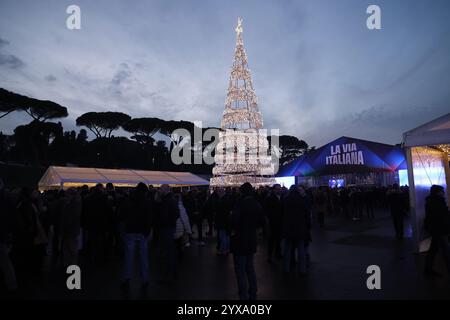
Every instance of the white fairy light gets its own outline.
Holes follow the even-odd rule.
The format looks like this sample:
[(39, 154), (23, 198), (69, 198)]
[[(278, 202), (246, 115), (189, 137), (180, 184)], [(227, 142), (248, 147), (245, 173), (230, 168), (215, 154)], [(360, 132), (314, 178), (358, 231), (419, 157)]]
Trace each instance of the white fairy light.
[(437, 145), (438, 148), (450, 155), (450, 145), (448, 144), (440, 144), (442, 145)]
[(233, 62), (221, 125), (222, 131), (219, 135), (219, 141), (216, 147), (215, 161), (216, 165), (213, 169), (214, 176), (210, 181), (210, 186), (237, 186), (249, 181), (254, 186), (274, 184), (276, 179), (270, 177), (274, 171), (271, 157), (268, 153), (269, 147), (267, 135), (259, 130), (263, 128), (263, 121), (257, 105), (257, 97), (254, 91), (251, 73), (247, 65), (247, 57), (241, 35), (243, 31), (242, 20), (240, 17), (235, 30), (237, 34), (236, 45)]

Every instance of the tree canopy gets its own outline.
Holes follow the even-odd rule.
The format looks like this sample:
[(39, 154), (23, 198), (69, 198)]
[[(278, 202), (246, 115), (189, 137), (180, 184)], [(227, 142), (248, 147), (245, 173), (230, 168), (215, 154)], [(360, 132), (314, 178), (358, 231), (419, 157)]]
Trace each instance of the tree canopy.
[(94, 133), (97, 138), (106, 137), (111, 137), (111, 134), (113, 131), (118, 129), (126, 123), (132, 119), (129, 115), (119, 112), (87, 112), (80, 116), (76, 120), (76, 126), (83, 126), (87, 127), (90, 131)]
[[(310, 149), (309, 145), (304, 141), (294, 136), (286, 135), (281, 135), (279, 137), (280, 165), (281, 166), (285, 165), (295, 159), (309, 151)], [(271, 138), (269, 135), (268, 139), (271, 140)]]
[(40, 122), (44, 122), (51, 119), (63, 118), (68, 116), (67, 108), (60, 105), (54, 102), (46, 100), (41, 100), (33, 99), (33, 100), (29, 108), (26, 108), (25, 111), (35, 120)]
[(159, 131), (160, 131), (163, 126), (165, 121), (158, 118), (134, 118), (127, 122), (122, 126), (125, 131), (135, 134), (131, 138), (135, 140), (140, 143), (147, 144), (152, 143), (153, 145), (154, 139), (151, 137)]
[(0, 118), (1, 118), (16, 110), (23, 110), (26, 106), (28, 102), (29, 98), (25, 96), (14, 93), (6, 90), (2, 88), (0, 88), (0, 112), (2, 112), (1, 116), (0, 114)]
[[(22, 95), (0, 88), (0, 119), (14, 111), (23, 111), (30, 115), (32, 121), (28, 124), (18, 126), (12, 136), (0, 136), (0, 152), (1, 160), (23, 161), (37, 165), (45, 165), (56, 164), (63, 165), (70, 163), (87, 166), (118, 167), (164, 170), (187, 170), (193, 172), (210, 173), (212, 166), (207, 164), (197, 165), (177, 165), (171, 162), (170, 154), (173, 147), (187, 144), (188, 149), (182, 151), (192, 153), (201, 147), (204, 152), (211, 141), (201, 140), (201, 146), (196, 142), (194, 133), (197, 128), (193, 122), (181, 120), (165, 120), (154, 117), (132, 118), (123, 112), (88, 112), (83, 114), (76, 119), (76, 125), (85, 127), (93, 133), (97, 139), (89, 141), (85, 129), (81, 129), (77, 136), (75, 131), (69, 132), (64, 132), (61, 123), (55, 123), (50, 120), (68, 116), (67, 108), (49, 100), (40, 100)], [(293, 136), (283, 135), (279, 137), (280, 165), (284, 165), (312, 149), (306, 142)], [(114, 137), (111, 133), (121, 128), (132, 134), (130, 139), (126, 137)], [(176, 129), (184, 129), (191, 134), (191, 139), (187, 139), (183, 136), (172, 135)], [(170, 146), (163, 140), (156, 140), (157, 133), (170, 138)], [(208, 128), (202, 128), (200, 132), (202, 137)]]
[(68, 116), (67, 108), (52, 101), (35, 99), (8, 91), (0, 87), (0, 111), (4, 113), (0, 117), (1, 118), (14, 111), (24, 111), (28, 114), (35, 120), (42, 122), (52, 119), (60, 118)]

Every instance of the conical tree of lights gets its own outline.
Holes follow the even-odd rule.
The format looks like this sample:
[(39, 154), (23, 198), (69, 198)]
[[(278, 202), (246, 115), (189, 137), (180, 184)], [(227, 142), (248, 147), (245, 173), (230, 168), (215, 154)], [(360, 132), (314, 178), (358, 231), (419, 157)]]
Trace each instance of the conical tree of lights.
[(268, 153), (269, 147), (266, 133), (262, 131), (263, 127), (262, 115), (258, 109), (257, 100), (253, 85), (242, 38), (243, 27), (241, 18), (239, 18), (237, 26), (235, 30), (237, 35), (234, 59), (229, 80), (228, 90), (221, 125), (221, 130), (215, 153), (215, 165), (213, 169), (213, 177), (210, 181), (210, 185), (214, 187), (221, 186), (238, 186), (246, 182), (250, 182), (254, 186), (275, 184), (275, 179), (270, 176), (275, 172), (271, 157)]

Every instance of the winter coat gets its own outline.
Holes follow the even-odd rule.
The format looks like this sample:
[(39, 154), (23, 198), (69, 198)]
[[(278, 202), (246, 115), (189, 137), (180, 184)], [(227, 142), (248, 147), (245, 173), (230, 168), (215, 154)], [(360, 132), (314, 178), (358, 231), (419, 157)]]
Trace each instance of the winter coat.
[(231, 218), (232, 204), (228, 196), (226, 195), (225, 195), (221, 198), (217, 197), (215, 201), (214, 207), (215, 215), (215, 222), (216, 228), (222, 230), (224, 229), (229, 230), (231, 226)]
[(160, 229), (164, 229), (169, 228), (175, 229), (177, 220), (180, 215), (178, 204), (171, 193), (170, 193), (163, 196), (160, 203), (158, 205), (157, 224)]
[(440, 196), (429, 196), (426, 198), (425, 211), (425, 229), (433, 236), (441, 236), (450, 234), (450, 214), (446, 203), (444, 198)]
[(60, 226), (61, 238), (77, 237), (80, 233), (80, 224), (82, 208), (82, 204), (81, 199), (72, 199), (66, 202), (61, 213), (60, 222)]
[(145, 193), (137, 192), (136, 191), (131, 195), (130, 199), (124, 202), (121, 212), (121, 219), (123, 223), (125, 229), (125, 233), (130, 233), (142, 234), (146, 236), (150, 234), (151, 229), (153, 225), (154, 213), (153, 209), (152, 202), (147, 198)]
[(258, 201), (252, 196), (245, 196), (238, 201), (232, 213), (232, 228), (230, 245), (232, 254), (239, 256), (247, 256), (256, 253), (257, 241), (257, 228), (262, 224), (263, 216), (262, 208)]
[(310, 217), (310, 213), (309, 202), (306, 197), (302, 197), (297, 191), (292, 191), (284, 200), (284, 215), (282, 231), (282, 236), (284, 239), (295, 240), (302, 240), (307, 241), (310, 237), (309, 233)]

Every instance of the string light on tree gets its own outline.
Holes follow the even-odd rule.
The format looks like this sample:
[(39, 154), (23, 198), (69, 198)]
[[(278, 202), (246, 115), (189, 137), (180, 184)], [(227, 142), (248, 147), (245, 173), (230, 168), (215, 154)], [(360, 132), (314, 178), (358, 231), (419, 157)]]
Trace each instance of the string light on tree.
[(214, 176), (210, 181), (210, 186), (237, 186), (249, 181), (253, 185), (266, 185), (275, 183), (275, 179), (270, 176), (275, 172), (271, 157), (268, 153), (269, 147), (266, 133), (261, 131), (263, 124), (262, 115), (258, 109), (257, 98), (253, 88), (253, 84), (242, 37), (243, 29), (243, 19), (239, 17), (236, 29), (236, 45), (233, 64), (231, 69), (227, 94), (221, 125), (221, 131), (219, 135), (219, 141), (216, 147), (215, 160), (216, 165), (213, 169)]

